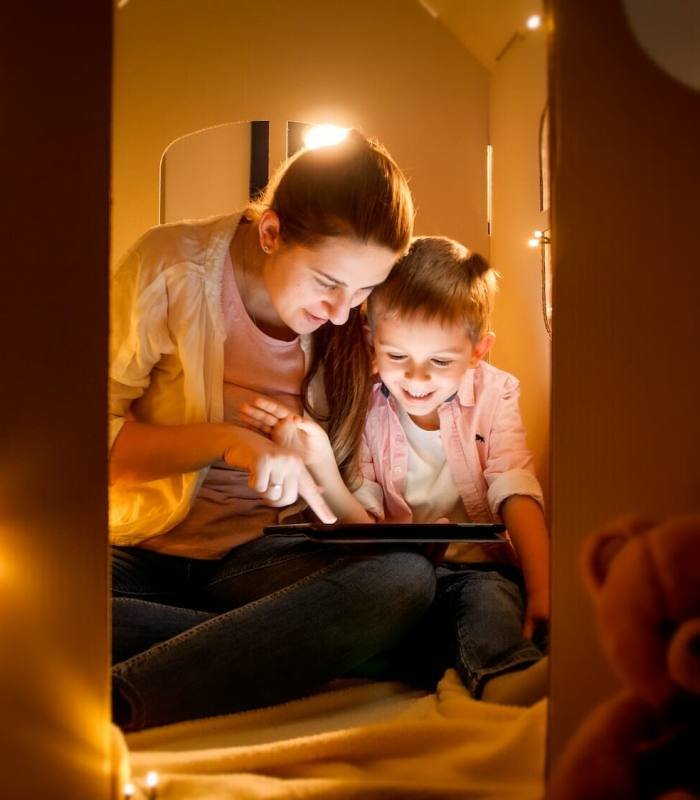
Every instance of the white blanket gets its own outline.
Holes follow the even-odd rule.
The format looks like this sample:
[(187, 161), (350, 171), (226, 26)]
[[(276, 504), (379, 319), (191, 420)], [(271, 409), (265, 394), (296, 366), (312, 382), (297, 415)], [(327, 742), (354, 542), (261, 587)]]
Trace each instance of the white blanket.
[(427, 694), (397, 683), (373, 683), (349, 686), (271, 708), (155, 728), (127, 736), (136, 798), (147, 798), (145, 775), (152, 769), (158, 773), (157, 799), (264, 800), (299, 798), (410, 800), (417, 798), (539, 799), (543, 797), (546, 700), (528, 709), (495, 705), (472, 700), (453, 670), (448, 670), (435, 693)]

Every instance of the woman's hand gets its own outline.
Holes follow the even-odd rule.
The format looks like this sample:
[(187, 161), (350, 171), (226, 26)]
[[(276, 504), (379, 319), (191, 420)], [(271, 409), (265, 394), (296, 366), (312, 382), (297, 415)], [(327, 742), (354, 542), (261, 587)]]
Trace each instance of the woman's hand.
[(235, 441), (224, 450), (223, 459), (232, 466), (249, 472), (249, 486), (260, 494), (271, 506), (280, 507), (292, 504), (301, 496), (324, 524), (336, 523), (336, 516), (324, 500), (320, 489), (304, 464), (300, 455), (268, 439), (253, 431), (238, 428)]
[(305, 465), (315, 467), (331, 462), (335, 463), (333, 451), (327, 435), (323, 428), (314, 421), (296, 414), (284, 405), (266, 397), (257, 397), (252, 404), (244, 403), (239, 410), (243, 421), (260, 431), (269, 435), (273, 442), (300, 456)]

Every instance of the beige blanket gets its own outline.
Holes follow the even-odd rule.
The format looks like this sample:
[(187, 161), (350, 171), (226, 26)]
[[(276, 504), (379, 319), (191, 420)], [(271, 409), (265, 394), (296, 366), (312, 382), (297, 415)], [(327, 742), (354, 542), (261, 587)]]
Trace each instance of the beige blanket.
[(157, 800), (205, 798), (209, 800), (272, 800), (292, 798), (366, 799), (463, 798), (533, 799), (544, 797), (543, 784), (546, 700), (528, 709), (494, 705), (472, 700), (453, 670), (447, 672), (435, 693), (427, 694), (397, 683), (373, 683), (349, 686), (267, 709), (166, 726), (127, 736), (136, 798), (146, 798), (145, 775), (150, 769), (158, 772)]

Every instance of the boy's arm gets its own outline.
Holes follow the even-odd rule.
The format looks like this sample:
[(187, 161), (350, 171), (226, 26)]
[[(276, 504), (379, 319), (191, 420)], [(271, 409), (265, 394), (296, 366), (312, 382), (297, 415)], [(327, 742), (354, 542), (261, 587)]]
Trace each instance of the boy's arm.
[(519, 382), (510, 375), (494, 414), (489, 440), (489, 449), (484, 475), (489, 486), (488, 497), (492, 512), (503, 519), (521, 561), (527, 592), (527, 604), (524, 626), (525, 636), (531, 636), (538, 622), (547, 622), (549, 615), (549, 539), (542, 509), (542, 491), (532, 468), (532, 454), (528, 448), (519, 406)]
[(545, 623), (549, 618), (549, 539), (542, 510), (538, 502), (530, 497), (522, 495), (514, 495), (509, 497), (501, 504), (500, 513), (521, 561), (527, 594), (527, 604), (523, 632), (526, 637), (530, 638), (538, 624)]
[(313, 478), (322, 490), (323, 498), (336, 515), (340, 523), (371, 523), (375, 521), (350, 491), (344, 483), (331, 449), (329, 458), (322, 462), (308, 466)]

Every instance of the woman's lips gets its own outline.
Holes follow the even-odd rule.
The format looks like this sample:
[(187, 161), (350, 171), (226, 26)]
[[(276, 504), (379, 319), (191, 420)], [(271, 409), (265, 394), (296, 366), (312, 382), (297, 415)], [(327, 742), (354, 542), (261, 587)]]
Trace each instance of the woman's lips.
[(319, 317), (304, 309), (304, 313), (310, 322), (317, 325), (322, 325), (328, 320), (325, 318)]

